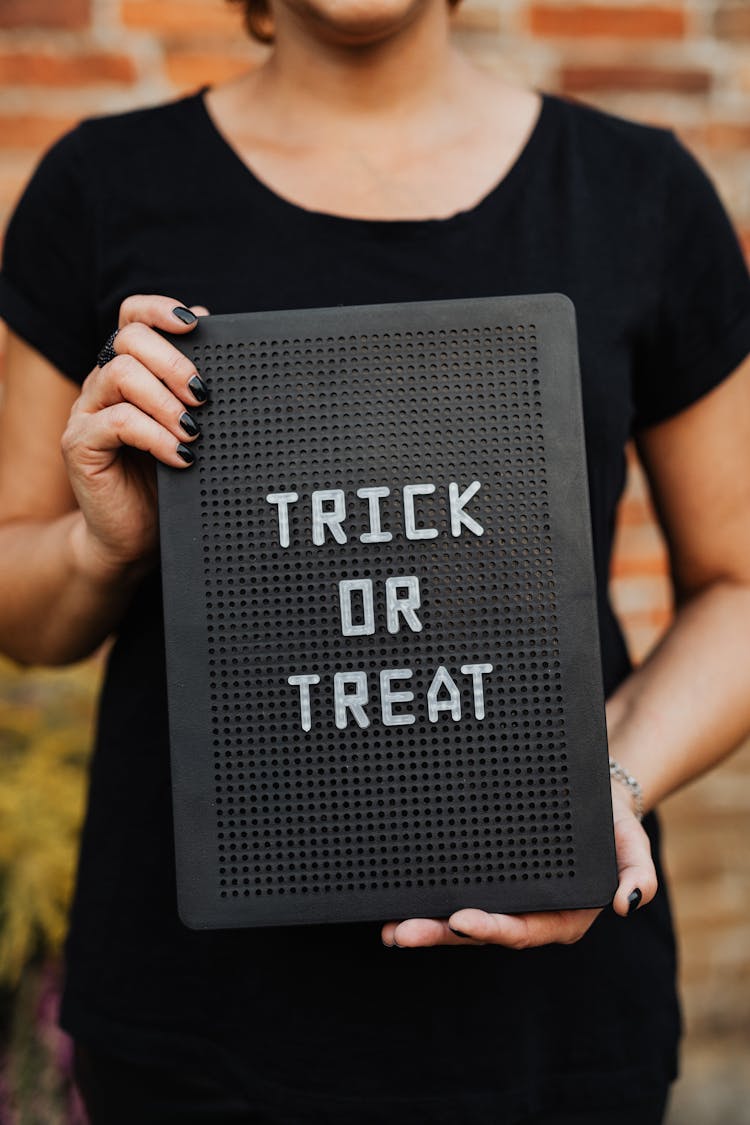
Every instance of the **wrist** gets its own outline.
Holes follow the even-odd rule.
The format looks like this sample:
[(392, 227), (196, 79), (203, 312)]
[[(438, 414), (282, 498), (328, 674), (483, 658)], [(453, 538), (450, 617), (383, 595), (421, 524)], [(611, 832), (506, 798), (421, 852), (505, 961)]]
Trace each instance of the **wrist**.
[(640, 821), (644, 818), (644, 801), (642, 788), (637, 778), (617, 760), (610, 756), (609, 761), (610, 776), (613, 804), (620, 807), (625, 806)]
[(107, 591), (129, 589), (137, 584), (155, 565), (157, 556), (156, 551), (142, 558), (134, 560), (114, 559), (91, 533), (82, 511), (78, 510), (71, 515), (66, 538), (69, 565), (75, 577), (91, 587)]

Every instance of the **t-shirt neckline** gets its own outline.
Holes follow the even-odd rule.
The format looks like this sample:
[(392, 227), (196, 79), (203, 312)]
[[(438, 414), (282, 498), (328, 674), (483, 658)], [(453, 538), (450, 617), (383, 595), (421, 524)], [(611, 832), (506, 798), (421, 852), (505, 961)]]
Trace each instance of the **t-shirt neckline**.
[(505, 173), (475, 204), (444, 217), (406, 218), (368, 218), (346, 215), (309, 208), (290, 200), (266, 183), (244, 160), (216, 123), (206, 104), (204, 95), (212, 87), (205, 83), (185, 100), (195, 108), (208, 137), (212, 138), (218, 159), (224, 159), (266, 205), (289, 218), (326, 225), (333, 229), (369, 231), (379, 233), (423, 234), (452, 230), (482, 216), (486, 210), (508, 198), (517, 190), (535, 163), (536, 156), (550, 127), (554, 97), (546, 91), (534, 88), (541, 98), (538, 113), (524, 144)]

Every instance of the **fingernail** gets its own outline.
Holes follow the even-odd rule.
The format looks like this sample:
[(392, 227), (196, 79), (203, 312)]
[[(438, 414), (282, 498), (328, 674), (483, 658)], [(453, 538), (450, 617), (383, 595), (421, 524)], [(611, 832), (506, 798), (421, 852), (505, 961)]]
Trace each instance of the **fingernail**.
[(455, 934), (460, 937), (465, 938), (471, 939), (471, 935), (469, 935), (449, 925), (449, 929)]
[(187, 385), (195, 397), (197, 399), (201, 402), (206, 400), (208, 393), (206, 385), (198, 375), (194, 375), (189, 381)]
[(180, 416), (179, 423), (182, 429), (191, 437), (198, 435), (200, 431), (198, 426), (195, 421), (189, 413), (186, 411)]
[(181, 442), (176, 445), (176, 451), (183, 460), (189, 464), (192, 464), (195, 460), (194, 454), (190, 448)]
[(627, 899), (628, 905), (628, 915), (631, 915), (638, 907), (642, 898), (642, 893), (639, 888), (635, 888), (630, 894)]
[(191, 310), (183, 306), (179, 306), (172, 309), (173, 315), (184, 324), (189, 325), (195, 323), (198, 318)]

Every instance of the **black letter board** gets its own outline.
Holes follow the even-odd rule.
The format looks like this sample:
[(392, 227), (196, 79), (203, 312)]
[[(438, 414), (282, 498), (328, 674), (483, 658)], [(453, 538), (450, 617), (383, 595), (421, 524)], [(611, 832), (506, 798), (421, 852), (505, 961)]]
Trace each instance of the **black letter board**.
[(186, 926), (205, 928), (443, 916), (466, 905), (507, 912), (605, 905), (617, 886), (574, 308), (567, 296), (547, 294), (222, 315), (203, 318), (190, 335), (168, 337), (192, 358), (209, 388), (193, 468), (179, 469), (157, 464), (179, 913)]

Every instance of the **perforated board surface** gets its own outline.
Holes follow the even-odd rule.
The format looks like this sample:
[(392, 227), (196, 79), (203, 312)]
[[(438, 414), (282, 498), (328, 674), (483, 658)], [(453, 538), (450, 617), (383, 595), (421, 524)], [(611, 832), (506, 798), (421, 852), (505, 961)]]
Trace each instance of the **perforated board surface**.
[(560, 294), (211, 316), (189, 335), (167, 337), (192, 358), (209, 388), (193, 468), (157, 466), (179, 915), (190, 928), (211, 928), (446, 915), (464, 905), (511, 912), (605, 905), (615, 891), (616, 877), (574, 307)]

